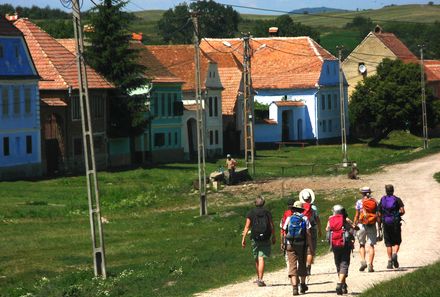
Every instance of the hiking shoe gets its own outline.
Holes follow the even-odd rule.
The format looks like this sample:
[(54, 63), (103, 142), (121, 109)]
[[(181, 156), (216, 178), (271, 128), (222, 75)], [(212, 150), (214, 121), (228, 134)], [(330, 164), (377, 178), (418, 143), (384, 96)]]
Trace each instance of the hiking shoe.
[(308, 287), (305, 283), (301, 283), (300, 286), (300, 292), (303, 294), (305, 294), (308, 289)]
[(342, 283), (337, 283), (336, 290), (337, 295), (341, 295), (343, 294)]
[(393, 253), (395, 254), (392, 254), (392, 261), (395, 268), (399, 268), (398, 258), (397, 254)]
[(293, 289), (293, 294), (294, 296), (299, 295), (298, 287), (296, 286), (294, 286)]
[(258, 287), (265, 287), (266, 285), (263, 280), (259, 280), (257, 281)]
[(368, 272), (374, 272), (373, 266), (372, 265), (368, 265)]
[(310, 277), (311, 273), (311, 265), (307, 265), (306, 269), (307, 273), (307, 275), (309, 275)]
[(392, 260), (388, 260), (387, 269), (393, 269), (393, 261)]
[(344, 294), (348, 294), (348, 288), (346, 283), (343, 283), (342, 286), (342, 293)]
[(364, 271), (367, 267), (367, 263), (365, 261), (361, 261), (361, 265), (359, 269), (359, 271)]

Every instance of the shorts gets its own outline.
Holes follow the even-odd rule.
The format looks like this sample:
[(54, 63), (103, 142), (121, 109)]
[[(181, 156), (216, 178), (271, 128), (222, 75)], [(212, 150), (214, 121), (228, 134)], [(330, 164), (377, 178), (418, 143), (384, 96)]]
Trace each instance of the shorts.
[(259, 258), (260, 257), (266, 258), (270, 257), (271, 251), (271, 244), (270, 240), (260, 241), (258, 241), (252, 240), (252, 254), (255, 260)]
[(310, 255), (315, 256), (317, 245), (317, 238), (318, 236), (317, 227), (312, 227), (311, 229), (310, 227), (311, 234), (311, 238), (313, 250), (313, 254), (311, 251), (309, 245), (307, 248), (307, 255)]
[(298, 276), (307, 276), (306, 261), (306, 249), (305, 244), (299, 245), (292, 245), (288, 244), (286, 249), (287, 261), (287, 268), (289, 277)]
[(339, 274), (343, 274), (347, 276), (348, 276), (348, 272), (350, 263), (350, 257), (351, 249), (349, 248), (343, 247), (345, 248), (333, 248), (334, 259), (338, 275)]
[(399, 222), (400, 223), (388, 224), (383, 224), (384, 234), (384, 238), (385, 246), (387, 247), (391, 247), (395, 245), (400, 245), (402, 241), (401, 236), (401, 223)]
[(377, 231), (376, 224), (368, 225), (358, 224), (359, 229), (357, 232), (357, 236), (360, 245), (364, 245), (367, 243), (370, 245), (375, 245), (377, 242)]

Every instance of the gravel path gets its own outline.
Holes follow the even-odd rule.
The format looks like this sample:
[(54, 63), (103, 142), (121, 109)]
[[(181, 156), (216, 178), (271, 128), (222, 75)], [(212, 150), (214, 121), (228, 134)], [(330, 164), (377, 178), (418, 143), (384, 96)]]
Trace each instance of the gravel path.
[[(359, 256), (356, 248), (350, 267), (350, 274), (347, 280), (349, 291), (348, 296), (354, 296), (376, 283), (399, 276), (440, 259), (440, 250), (437, 246), (440, 241), (440, 232), (438, 232), (440, 207), (440, 184), (433, 179), (433, 175), (440, 170), (440, 154), (435, 154), (409, 163), (395, 165), (388, 167), (382, 172), (365, 177), (360, 181), (354, 181), (349, 186), (369, 185), (373, 191), (374, 196), (379, 200), (382, 195), (385, 184), (390, 183), (394, 185), (396, 195), (402, 198), (405, 204), (406, 213), (402, 229), (403, 244), (399, 253), (400, 268), (396, 270), (386, 270), (387, 258), (384, 243), (380, 242), (376, 248), (375, 267), (376, 273), (358, 272), (359, 262)], [(285, 268), (275, 272), (265, 274), (265, 280), (267, 287), (259, 288), (253, 283), (254, 277), (244, 282), (232, 284), (219, 288), (196, 294), (199, 297), (247, 297), (292, 296), (292, 289)], [(315, 263), (312, 267), (312, 275), (309, 281), (309, 291), (306, 295), (311, 297), (316, 296), (336, 296), (335, 289), (337, 279), (332, 253), (316, 258)], [(313, 184), (321, 184), (329, 180), (324, 178), (297, 179), (305, 183), (302, 187), (309, 186), (313, 189)], [(249, 269), (254, 268), (248, 247), (244, 253), (249, 257)], [(289, 178), (287, 182), (296, 184), (295, 180)]]

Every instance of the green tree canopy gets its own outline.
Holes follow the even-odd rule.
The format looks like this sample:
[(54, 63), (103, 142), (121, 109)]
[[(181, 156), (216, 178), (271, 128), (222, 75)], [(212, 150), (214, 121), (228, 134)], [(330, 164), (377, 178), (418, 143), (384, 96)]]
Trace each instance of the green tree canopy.
[(138, 52), (130, 47), (130, 33), (127, 29), (132, 19), (131, 15), (123, 10), (127, 2), (120, 0), (105, 0), (90, 12), (90, 23), (94, 28), (93, 32), (86, 33), (90, 44), (86, 49), (86, 55), (87, 61), (90, 65), (118, 88), (119, 94), (113, 97), (110, 103), (111, 115), (111, 121), (110, 125), (113, 129), (110, 134), (121, 134), (120, 130), (132, 135), (140, 133), (144, 128), (146, 124), (144, 110), (144, 103), (127, 95), (128, 92), (146, 84), (147, 82), (143, 75), (145, 68), (141, 65), (137, 63), (138, 56)]
[(193, 32), (190, 17), (190, 10), (194, 11), (199, 13), (199, 17), (200, 35), (204, 37), (213, 38), (225, 38), (234, 37), (238, 30), (238, 24), (240, 20), (240, 15), (230, 6), (226, 6), (210, 0), (208, 1), (201, 1), (193, 2), (189, 5), (186, 3), (179, 4), (173, 9), (168, 9), (158, 23), (158, 29), (163, 38), (164, 42), (178, 44), (187, 44), (192, 42)]
[[(414, 134), (420, 134), (422, 130), (421, 84), (420, 70), (420, 66), (416, 64), (406, 64), (399, 60), (384, 59), (377, 68), (377, 73), (366, 78), (356, 86), (355, 90), (352, 95), (349, 107), (350, 119), (352, 131), (356, 131), (361, 134), (375, 137), (370, 144), (375, 144), (385, 137), (393, 130), (408, 130)], [(440, 110), (439, 101), (435, 99), (428, 90), (426, 98), (428, 126), (432, 127), (440, 121)]]
[(300, 23), (295, 23), (290, 16), (286, 14), (278, 17), (274, 20), (257, 20), (253, 27), (252, 34), (256, 37), (264, 37), (268, 36), (268, 29), (271, 27), (278, 27), (279, 30), (278, 35), (281, 36), (292, 36), (290, 37), (299, 36), (309, 36), (313, 39), (318, 42), (320, 41), (320, 33), (316, 30), (311, 27), (304, 25)]
[(361, 16), (355, 16), (352, 21), (346, 24), (345, 27), (347, 29), (351, 29), (358, 30), (361, 38), (364, 38), (369, 32), (373, 31), (374, 27), (374, 25), (371, 19)]

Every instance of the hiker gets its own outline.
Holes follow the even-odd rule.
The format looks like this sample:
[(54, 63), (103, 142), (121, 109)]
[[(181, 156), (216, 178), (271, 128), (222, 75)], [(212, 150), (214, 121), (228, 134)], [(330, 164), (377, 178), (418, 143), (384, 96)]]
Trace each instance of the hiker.
[[(358, 227), (357, 235), (360, 246), (359, 251), (361, 259), (361, 265), (358, 271), (363, 271), (368, 267), (368, 272), (374, 272), (374, 268), (373, 264), (375, 253), (375, 244), (377, 243), (377, 239), (381, 237), (381, 222), (377, 212), (378, 212), (378, 205), (376, 200), (371, 195), (371, 191), (369, 187), (363, 187), (359, 189), (363, 197), (357, 201), (355, 207), (356, 212), (354, 219), (354, 225)], [(366, 244), (368, 244), (368, 266), (366, 261)], [(378, 224), (378, 228), (376, 227), (376, 223)], [(379, 235), (377, 234), (379, 229)]]
[(293, 290), (293, 295), (299, 295), (298, 286), (299, 285), (300, 292), (304, 294), (309, 289), (305, 282), (307, 275), (306, 260), (307, 250), (307, 246), (312, 248), (311, 227), (310, 223), (306, 216), (303, 213), (302, 203), (296, 200), (292, 207), (293, 214), (287, 218), (284, 224), (283, 229), (285, 233), (285, 250), (287, 255), (288, 265), (288, 276), (291, 282)]
[(307, 251), (307, 274), (311, 276), (311, 266), (313, 262), (317, 245), (317, 237), (322, 237), (321, 224), (319, 217), (317, 206), (313, 204), (315, 200), (315, 196), (314, 192), (310, 189), (303, 189), (299, 195), (299, 199), (302, 203), (302, 206), (304, 210), (303, 214), (307, 217), (311, 225), (312, 246), (308, 246)]
[(234, 180), (235, 170), (237, 165), (237, 161), (236, 160), (232, 158), (230, 154), (227, 154), (226, 167), (227, 167), (229, 176), (228, 181), (228, 185), (229, 185), (233, 184)]
[(401, 199), (394, 195), (394, 189), (393, 185), (389, 184), (385, 186), (386, 195), (381, 198), (378, 209), (381, 217), (383, 229), (384, 239), (385, 245), (387, 250), (388, 260), (387, 269), (399, 268), (398, 253), (402, 239), (401, 238), (401, 218), (405, 213), (404, 205)]
[[(280, 222), (280, 240), (281, 250), (284, 251), (285, 251), (285, 236), (286, 234), (283, 228), (285, 222), (287, 218), (291, 216), (293, 213), (293, 208), (294, 200), (292, 199), (288, 199), (287, 202), (287, 209), (283, 214), (283, 216)], [(286, 257), (286, 264), (287, 262), (287, 255)]]
[(246, 217), (246, 221), (242, 236), (242, 247), (246, 248), (246, 235), (251, 228), (252, 253), (254, 258), (257, 277), (256, 283), (260, 287), (266, 286), (263, 280), (265, 264), (265, 258), (270, 257), (271, 251), (271, 245), (276, 243), (275, 231), (271, 213), (263, 207), (265, 203), (265, 199), (261, 196), (256, 198), (255, 203), (256, 207), (248, 212)]
[(352, 163), (351, 171), (348, 174), (348, 178), (351, 179), (359, 179), (358, 175), (359, 173), (359, 171), (356, 163)]
[(339, 281), (336, 287), (336, 292), (338, 295), (347, 294), (348, 292), (346, 281), (348, 274), (350, 262), (350, 253), (352, 252), (354, 245), (354, 230), (351, 222), (347, 217), (346, 209), (340, 205), (334, 205), (332, 211), (333, 211), (333, 215), (329, 217), (326, 229), (333, 254)]

